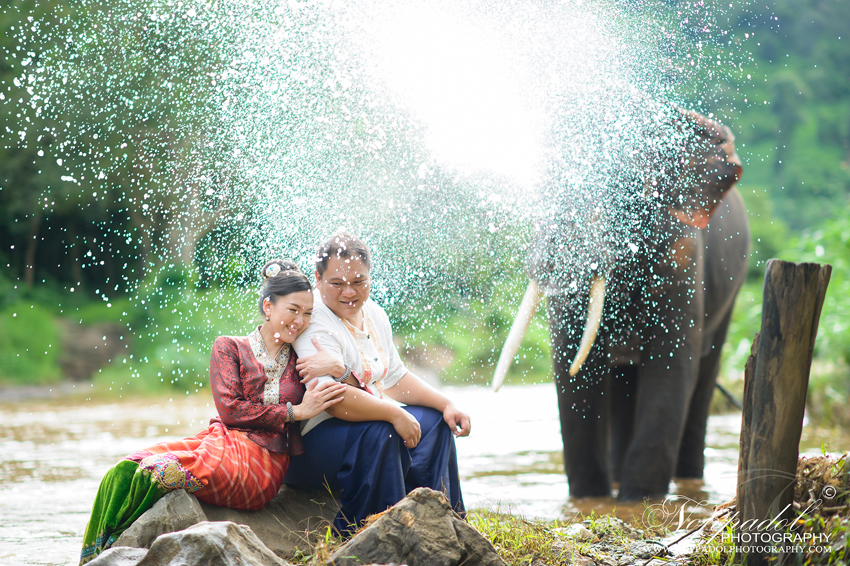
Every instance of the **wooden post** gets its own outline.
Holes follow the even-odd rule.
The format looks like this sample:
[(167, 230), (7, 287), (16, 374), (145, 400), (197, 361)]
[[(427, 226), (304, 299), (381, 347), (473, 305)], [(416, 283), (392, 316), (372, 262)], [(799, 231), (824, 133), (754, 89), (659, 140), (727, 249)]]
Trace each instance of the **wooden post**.
[[(743, 494), (742, 487), (745, 489), (747, 467), (750, 450), (750, 444), (751, 440), (749, 432), (751, 428), (753, 384), (757, 351), (758, 351), (759, 333), (754, 336), (751, 346), (751, 352), (745, 364), (744, 379), (742, 422), (739, 444), (738, 478), (737, 493), (739, 503)], [(740, 513), (740, 504), (737, 505)]]
[[(738, 528), (737, 545), (751, 548), (782, 545), (764, 543), (764, 535), (772, 533), (793, 518), (793, 498), (798, 456), (811, 362), (820, 314), (831, 272), (832, 266), (809, 263), (798, 264), (771, 259), (766, 265), (761, 330), (754, 341), (752, 353), (745, 369), (745, 403), (742, 424), (737, 494)], [(747, 565), (765, 564), (769, 553), (747, 552)]]

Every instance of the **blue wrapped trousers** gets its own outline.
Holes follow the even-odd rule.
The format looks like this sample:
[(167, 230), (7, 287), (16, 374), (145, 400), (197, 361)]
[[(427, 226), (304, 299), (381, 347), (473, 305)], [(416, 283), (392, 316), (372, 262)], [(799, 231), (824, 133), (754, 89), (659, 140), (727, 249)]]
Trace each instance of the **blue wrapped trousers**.
[(333, 524), (341, 533), (352, 532), (369, 515), (383, 511), (401, 500), (409, 492), (418, 487), (428, 487), (445, 493), (453, 509), (464, 516), (465, 512), (459, 481), (456, 450), (453, 436), (441, 413), (433, 409), (417, 406), (403, 407), (416, 418), (421, 428), (421, 441), (414, 449), (408, 449), (391, 424), (383, 421), (352, 422), (331, 418), (319, 424), (303, 437), (306, 453), (291, 459), (289, 469), (284, 481), (291, 485), (314, 490), (329, 489), (340, 498), (341, 508)]

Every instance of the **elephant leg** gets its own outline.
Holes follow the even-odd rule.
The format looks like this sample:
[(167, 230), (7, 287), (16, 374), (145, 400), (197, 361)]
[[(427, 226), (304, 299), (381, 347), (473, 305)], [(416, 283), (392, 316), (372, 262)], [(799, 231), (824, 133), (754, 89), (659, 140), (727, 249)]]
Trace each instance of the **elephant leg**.
[(722, 350), (732, 315), (731, 308), (711, 338), (712, 349), (700, 360), (698, 381), (691, 399), (678, 456), (675, 476), (681, 478), (691, 478), (702, 479), (704, 471), (704, 458), (705, 440), (708, 416), (721, 361)]
[(578, 375), (570, 378), (569, 367), (577, 349), (578, 337), (583, 329), (583, 320), (576, 321), (573, 317), (576, 311), (568, 302), (558, 298), (549, 298), (549, 309), (553, 360), (563, 443), (564, 465), (572, 497), (607, 496), (611, 493), (610, 471), (608, 456), (609, 410), (606, 392), (609, 378), (602, 348), (596, 343)]
[[(693, 382), (682, 378), (682, 371), (657, 370), (639, 374), (637, 398), (635, 412), (635, 431), (623, 464), (622, 475), (618, 497), (621, 501), (631, 501), (664, 496), (667, 492), (674, 470), (687, 408), (686, 402), (693, 388)], [(696, 376), (696, 366), (691, 373)]]
[(668, 491), (669, 483), (673, 476), (690, 401), (696, 386), (703, 339), (700, 326), (703, 316), (703, 310), (690, 280), (685, 280), (683, 284), (673, 286), (659, 297), (652, 319), (656, 325), (647, 328), (640, 363), (637, 369), (637, 393), (635, 402), (634, 433), (623, 463), (618, 499), (625, 501), (664, 496)]
[(611, 442), (611, 449), (612, 477), (615, 482), (619, 482), (622, 476), (622, 470), (626, 454), (634, 432), (634, 425), (635, 403), (637, 391), (637, 367), (624, 366), (616, 369), (610, 386)]

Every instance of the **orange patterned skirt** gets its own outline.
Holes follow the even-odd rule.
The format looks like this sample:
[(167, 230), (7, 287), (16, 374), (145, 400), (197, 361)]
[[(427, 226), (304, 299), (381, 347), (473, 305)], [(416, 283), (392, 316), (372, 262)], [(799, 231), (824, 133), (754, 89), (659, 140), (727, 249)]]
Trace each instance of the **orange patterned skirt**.
[(217, 421), (196, 436), (177, 441), (162, 443), (130, 455), (126, 459), (138, 462), (140, 469), (149, 471), (160, 486), (168, 490), (183, 489), (193, 493), (199, 500), (210, 504), (237, 509), (254, 510), (261, 509), (278, 493), (289, 464), (289, 455), (271, 452), (250, 440), (244, 432), (229, 429)]
[(273, 453), (250, 440), (244, 432), (229, 429), (220, 422), (214, 422), (206, 430), (195, 436), (178, 441), (162, 443), (130, 455), (110, 469), (103, 478), (93, 505), (91, 518), (84, 533), (80, 564), (86, 564), (112, 545), (133, 522), (171, 490), (184, 489), (193, 493), (199, 500), (215, 505), (239, 509), (254, 510), (263, 508), (278, 492), (289, 464), (289, 455)]

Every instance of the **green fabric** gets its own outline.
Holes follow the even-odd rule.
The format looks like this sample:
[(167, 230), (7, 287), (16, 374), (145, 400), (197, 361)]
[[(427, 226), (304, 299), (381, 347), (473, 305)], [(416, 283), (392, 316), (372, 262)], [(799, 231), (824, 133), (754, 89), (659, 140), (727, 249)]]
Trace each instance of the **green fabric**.
[(120, 535), (124, 531), (141, 515), (169, 491), (160, 486), (149, 471), (139, 469), (138, 463), (128, 460), (123, 460), (110, 469), (102, 480), (94, 502), (91, 516), (84, 535), (80, 563), (82, 565), (92, 560), (113, 544)]

